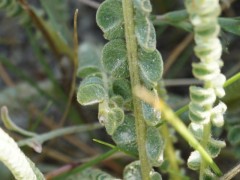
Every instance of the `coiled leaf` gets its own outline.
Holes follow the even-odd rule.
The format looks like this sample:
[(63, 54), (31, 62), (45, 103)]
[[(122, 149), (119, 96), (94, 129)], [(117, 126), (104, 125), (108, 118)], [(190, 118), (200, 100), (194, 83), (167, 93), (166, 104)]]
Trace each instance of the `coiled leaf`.
[(222, 148), (223, 148), (227, 145), (226, 144), (224, 141), (216, 140), (211, 138), (208, 143), (207, 146), (207, 151), (211, 156), (212, 157), (214, 158), (218, 156)]
[(203, 134), (203, 125), (192, 122), (191, 124), (190, 122), (189, 128), (188, 126), (189, 131), (193, 134), (196, 139), (201, 140), (202, 140)]
[(85, 105), (89, 105), (101, 102), (107, 97), (107, 93), (104, 88), (102, 79), (101, 79), (98, 77), (86, 77), (81, 83), (78, 89), (77, 95), (77, 99), (80, 104)]
[(210, 112), (205, 110), (205, 108), (195, 103), (191, 102), (189, 105), (189, 118), (190, 118), (192, 122), (197, 123), (204, 124), (209, 123), (210, 119)]
[(127, 60), (127, 53), (125, 43), (125, 41), (120, 39), (116, 39), (109, 42), (104, 46), (102, 53), (102, 60), (104, 68), (113, 76), (119, 78), (125, 78), (129, 76)]
[(105, 38), (109, 40), (111, 39), (122, 38), (124, 37), (123, 19), (123, 15), (122, 4), (121, 0), (105, 0), (100, 6), (98, 9), (96, 17), (96, 20), (98, 25), (104, 33)]
[(227, 109), (227, 107), (224, 103), (220, 101), (219, 104), (212, 109), (211, 120), (213, 124), (217, 127), (219, 127), (223, 126), (224, 122), (224, 118), (223, 115)]
[(201, 160), (201, 156), (198, 151), (192, 151), (190, 155), (187, 162), (188, 167), (193, 170), (198, 170), (200, 168)]
[(213, 89), (211, 88), (206, 88), (208, 89), (204, 88), (195, 86), (191, 86), (190, 89), (190, 97), (192, 101), (193, 102), (200, 105), (200, 106), (204, 106), (208, 105), (212, 106), (216, 99), (216, 96)]

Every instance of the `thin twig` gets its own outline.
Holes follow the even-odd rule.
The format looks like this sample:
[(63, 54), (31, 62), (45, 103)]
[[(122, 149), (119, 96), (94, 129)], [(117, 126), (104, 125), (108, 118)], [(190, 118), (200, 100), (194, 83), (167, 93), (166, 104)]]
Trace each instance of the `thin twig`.
[(58, 151), (54, 148), (54, 149), (46, 147), (45, 146), (42, 153), (47, 154), (45, 155), (59, 161), (60, 162), (65, 163), (69, 163), (73, 161), (74, 160), (72, 156), (69, 156), (65, 153)]
[(73, 65), (73, 70), (72, 77), (71, 88), (69, 93), (69, 97), (68, 98), (66, 107), (62, 117), (59, 123), (59, 127), (60, 127), (65, 124), (64, 123), (66, 120), (71, 105), (72, 99), (74, 95), (76, 84), (76, 76), (78, 65), (78, 42), (77, 25), (77, 20), (78, 10), (77, 8), (74, 14), (74, 32), (73, 36), (74, 46)]
[[(97, 154), (97, 150), (92, 148), (88, 145), (86, 144), (78, 138), (73, 135), (68, 135), (63, 137), (63, 139), (64, 139), (69, 143), (75, 146), (81, 150), (85, 153), (89, 155), (93, 155)], [(31, 109), (30, 109), (34, 116), (40, 116), (42, 119), (42, 123), (50, 129), (53, 130), (58, 128), (58, 125), (50, 118), (46, 116), (36, 108), (35, 107), (31, 107)]]
[(164, 69), (164, 74), (166, 74), (170, 68), (177, 58), (182, 52), (189, 44), (191, 41), (192, 43), (193, 38), (193, 34), (190, 34), (186, 36), (183, 41), (176, 46), (173, 51), (171, 51), (170, 55), (166, 61)]
[(240, 163), (232, 169), (220, 178), (220, 180), (230, 180), (234, 177), (239, 173), (240, 173)]
[(95, 9), (99, 9), (98, 8), (100, 5), (100, 3), (98, 3), (92, 0), (77, 0), (81, 3), (87, 5)]
[(200, 85), (204, 84), (200, 81), (195, 79), (186, 78), (182, 78), (184, 79), (164, 79), (164, 85), (169, 87), (172, 86), (185, 86), (196, 85)]
[(16, 85), (14, 83), (6, 71), (2, 64), (0, 62), (0, 76), (4, 82), (7, 86), (12, 87)]
[(93, 124), (83, 125), (77, 126), (73, 126), (59, 129), (51, 131), (50, 132), (35, 136), (35, 137), (30, 138), (22, 140), (18, 142), (18, 145), (21, 146), (32, 144), (40, 143), (41, 144), (48, 140), (58, 137), (63, 136), (69, 134), (84, 132), (88, 131), (102, 128), (102, 125), (98, 124), (100, 123), (95, 123)]

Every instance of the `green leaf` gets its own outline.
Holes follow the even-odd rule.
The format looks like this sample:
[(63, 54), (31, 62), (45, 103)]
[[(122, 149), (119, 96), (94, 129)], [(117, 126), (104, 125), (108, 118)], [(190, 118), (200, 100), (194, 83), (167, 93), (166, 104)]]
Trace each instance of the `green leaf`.
[(142, 13), (137, 13), (135, 19), (135, 32), (137, 39), (138, 43), (142, 49), (143, 49), (148, 52), (153, 52), (156, 48), (156, 36), (154, 27), (152, 23), (148, 17), (141, 14)]
[(134, 117), (129, 115), (125, 115), (125, 118), (123, 123), (117, 128), (112, 137), (114, 141), (118, 146), (119, 148), (131, 153), (132, 154), (137, 154), (138, 150), (137, 149), (136, 135), (135, 128), (135, 122)]
[(216, 180), (220, 178), (218, 177), (210, 170), (210, 169), (206, 169), (204, 170), (203, 179), (206, 180)]
[(146, 86), (150, 86), (150, 87), (154, 86), (155, 87), (160, 79), (161, 79), (163, 71), (163, 63), (161, 55), (157, 50), (154, 51), (149, 53), (142, 50), (139, 50), (138, 54), (139, 58), (139, 65), (140, 69), (141, 77)]
[(80, 46), (78, 51), (79, 63), (79, 67), (77, 73), (78, 77), (84, 78), (90, 75), (92, 75), (97, 74), (101, 72), (101, 68), (100, 57), (98, 50), (92, 45), (88, 43), (84, 43), (84, 44)]
[(116, 179), (109, 174), (105, 172), (98, 169), (93, 168), (89, 168), (84, 170), (79, 173), (77, 173), (66, 178), (66, 180), (75, 180), (79, 179), (80, 180), (80, 179), (85, 180), (111, 180)]
[(212, 107), (212, 105), (215, 101), (216, 100), (216, 96), (214, 90), (211, 88), (205, 88), (194, 86), (190, 86), (190, 97), (193, 102), (198, 104), (202, 106), (211, 105)]
[(186, 10), (176, 10), (178, 11), (174, 11), (164, 14), (163, 16), (163, 20), (169, 21), (170, 22), (176, 22), (188, 20), (188, 14)]
[(106, 130), (109, 135), (113, 135), (118, 126), (122, 124), (124, 120), (124, 113), (122, 109), (118, 107), (116, 107), (110, 108), (108, 104), (109, 103), (105, 101), (99, 104), (99, 110), (98, 117), (101, 124), (105, 126)]
[[(140, 180), (142, 179), (141, 170), (141, 166), (140, 161), (135, 161), (127, 165), (124, 169), (123, 176), (123, 180)], [(161, 175), (157, 172), (154, 172), (152, 169), (150, 172), (150, 180), (162, 180), (162, 179)]]
[(150, 1), (148, 0), (134, 0), (133, 3), (135, 8), (139, 10), (136, 11), (140, 11), (142, 13), (147, 14), (151, 12), (152, 11), (152, 7)]
[(199, 124), (204, 124), (209, 122), (210, 120), (210, 112), (205, 110), (205, 108), (196, 103), (192, 102), (190, 102), (189, 107), (189, 117), (192, 122)]
[(142, 102), (142, 109), (143, 117), (144, 119), (147, 124), (147, 125), (151, 126), (155, 126), (161, 123), (161, 112), (160, 112), (157, 110), (156, 110), (150, 105), (145, 102)]
[(223, 141), (217, 140), (211, 138), (208, 143), (207, 146), (207, 151), (211, 156), (211, 157), (215, 158), (216, 157), (220, 154), (221, 149), (225, 147), (226, 145), (227, 144)]
[(125, 41), (120, 39), (116, 39), (109, 42), (104, 46), (102, 54), (102, 59), (103, 65), (107, 72), (108, 72), (114, 77), (121, 78), (125, 78), (129, 76), (127, 60), (127, 53), (125, 43)]
[(197, 140), (201, 141), (203, 136), (203, 125), (192, 122), (191, 122), (189, 126), (188, 127), (189, 130), (194, 136)]
[(228, 139), (231, 144), (235, 146), (235, 145), (239, 145), (240, 143), (240, 132), (239, 134), (240, 130), (240, 125), (236, 125), (238, 126), (234, 126), (229, 129), (228, 135)]
[(122, 38), (124, 37), (123, 19), (123, 15), (122, 4), (121, 0), (105, 0), (100, 6), (97, 11), (96, 18), (97, 23), (98, 25), (104, 33), (105, 38), (109, 40), (111, 39)]
[(115, 104), (119, 107), (122, 107), (124, 103), (124, 101), (122, 97), (123, 96), (115, 95), (111, 97), (110, 100), (111, 102), (115, 102), (113, 103)]
[(77, 99), (80, 104), (84, 105), (88, 105), (95, 104), (101, 102), (105, 99), (107, 98), (107, 93), (104, 88), (102, 79), (101, 79), (97, 77), (88, 77), (82, 81), (78, 89), (77, 95)]
[(146, 149), (147, 155), (149, 160), (152, 165), (157, 167), (161, 165), (163, 161), (164, 143), (164, 142), (160, 134), (159, 130), (155, 127), (149, 127), (147, 128), (146, 139)]
[(162, 176), (157, 172), (152, 172), (154, 171), (150, 172), (150, 179), (153, 180), (162, 180)]
[(201, 160), (201, 156), (198, 151), (192, 151), (190, 155), (187, 162), (188, 167), (193, 170), (199, 170), (200, 168)]
[(131, 86), (129, 81), (125, 79), (115, 79), (113, 82), (112, 86), (113, 92), (114, 94), (119, 95), (124, 99), (126, 100), (127, 99), (131, 99), (132, 97)]
[(135, 161), (127, 165), (124, 169), (123, 176), (123, 180), (141, 180), (142, 178), (141, 174), (141, 170), (140, 161)]
[(226, 31), (234, 34), (240, 36), (240, 20), (235, 19), (231, 18), (219, 18), (219, 24), (221, 25), (222, 29), (224, 29)]

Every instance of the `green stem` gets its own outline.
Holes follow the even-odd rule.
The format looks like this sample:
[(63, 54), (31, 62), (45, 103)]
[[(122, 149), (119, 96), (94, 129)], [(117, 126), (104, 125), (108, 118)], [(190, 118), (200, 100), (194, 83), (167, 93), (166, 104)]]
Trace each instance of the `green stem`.
[[(128, 57), (128, 62), (130, 77), (132, 90), (137, 86), (140, 85), (139, 71), (138, 66), (137, 47), (137, 43), (134, 31), (134, 28), (133, 5), (131, 0), (123, 0), (123, 10), (125, 26), (125, 33), (127, 49)], [(141, 107), (141, 102), (136, 96), (133, 91), (132, 92), (133, 96), (133, 100), (134, 112), (136, 124), (136, 130), (138, 147), (140, 163), (141, 163), (141, 167), (142, 179), (146, 180), (150, 179), (149, 176), (151, 168), (146, 152), (145, 142), (146, 140), (146, 125), (143, 119)]]
[(165, 146), (165, 155), (167, 158), (170, 164), (170, 171), (175, 173), (170, 173), (170, 179), (173, 180), (179, 180), (182, 178), (178, 175), (180, 175), (179, 167), (177, 161), (176, 155), (174, 149), (172, 140), (171, 135), (168, 129), (167, 124), (163, 124), (160, 128), (161, 134), (162, 134), (164, 138), (166, 143)]
[[(200, 143), (205, 150), (207, 149), (207, 145), (211, 135), (211, 121), (207, 122), (209, 123), (203, 125), (203, 137)], [(201, 164), (199, 174), (199, 179), (202, 180), (204, 179), (204, 173), (208, 166), (208, 164), (204, 158), (202, 156), (201, 160)], [(206, 81), (204, 83), (204, 87), (205, 89), (212, 88), (213, 88), (210, 82)], [(211, 111), (213, 107), (212, 105), (208, 105), (204, 106), (205, 111), (208, 112), (206, 111)]]
[(41, 144), (48, 140), (65, 135), (76, 133), (84, 132), (93, 130), (102, 128), (102, 127), (99, 123), (95, 123), (93, 124), (81, 125), (77, 126), (73, 126), (59, 129), (51, 131), (50, 132), (39, 135), (34, 136), (34, 137), (22, 140), (18, 142), (18, 146), (22, 146), (34, 143), (39, 143)]
[[(207, 144), (211, 133), (211, 123), (207, 123), (209, 124), (204, 125), (203, 132), (203, 138), (201, 142), (202, 147), (205, 149), (207, 148)], [(201, 162), (199, 178), (201, 180), (203, 180), (204, 174), (204, 172), (207, 168), (208, 164), (204, 159), (203, 157), (201, 160), (203, 162)]]
[(73, 169), (69, 172), (65, 172), (57, 177), (52, 178), (55, 180), (65, 180), (69, 175), (73, 175), (79, 173), (84, 170), (97, 164), (101, 162), (117, 152), (118, 152), (118, 148), (113, 148), (115, 149), (112, 149), (105, 153), (100, 155), (97, 157)]
[(156, 109), (161, 111), (163, 115), (164, 120), (165, 120), (174, 127), (175, 130), (192, 146), (195, 150), (199, 151), (200, 154), (207, 163), (218, 176), (222, 174), (220, 170), (216, 164), (214, 162), (211, 157), (202, 146), (195, 138), (185, 125), (174, 112), (163, 100), (159, 99), (158, 103), (157, 101), (156, 103), (155, 96), (145, 88), (143, 87), (135, 87), (134, 91), (137, 96), (154, 107)]

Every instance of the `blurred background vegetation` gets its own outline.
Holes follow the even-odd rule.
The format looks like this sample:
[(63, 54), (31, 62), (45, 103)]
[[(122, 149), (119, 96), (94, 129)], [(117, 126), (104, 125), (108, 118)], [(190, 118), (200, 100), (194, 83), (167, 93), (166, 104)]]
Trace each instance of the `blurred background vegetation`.
[[(96, 9), (102, 1), (98, 0), (48, 0), (33, 0), (29, 1), (19, 0), (0, 0), (0, 106), (7, 106), (12, 120), (22, 128), (39, 133), (47, 132), (62, 127), (98, 122), (97, 117), (97, 106), (82, 107), (77, 103), (75, 90), (81, 80), (72, 73), (78, 68), (74, 62), (73, 25), (74, 11), (78, 8), (78, 36), (79, 46), (89, 43), (99, 54), (105, 41), (101, 31), (97, 26), (95, 20)], [(157, 46), (163, 57), (165, 65), (164, 80), (168, 94), (169, 104), (176, 110), (189, 102), (188, 89), (189, 85), (200, 83), (193, 79), (191, 71), (191, 62), (197, 60), (193, 52), (194, 43), (192, 34), (182, 29), (162, 24), (156, 26), (157, 36)], [(70, 135), (44, 142), (42, 153), (38, 154), (29, 147), (23, 147), (24, 151), (49, 178), (54, 177), (53, 172), (58, 174), (74, 167), (89, 161), (93, 157), (106, 152), (109, 148), (92, 141), (93, 137), (111, 143), (113, 142), (103, 129), (84, 133)], [(240, 157), (240, 134), (235, 133), (240, 129), (240, 100), (233, 105), (229, 103), (229, 110), (226, 116), (226, 123), (223, 130), (216, 129), (214, 135), (227, 141), (227, 146), (216, 161), (224, 173), (237, 163)], [(225, 65), (222, 71), (228, 78), (240, 71), (240, 55), (239, 51), (240, 45), (240, 19), (236, 27), (238, 34), (221, 31), (221, 38), (224, 49), (223, 58)], [(117, 177), (121, 177), (123, 167), (133, 159), (121, 152), (99, 163), (97, 167), (110, 172)], [(184, 9), (183, 0), (152, 0), (154, 15), (161, 15), (172, 11)], [(231, 0), (221, 0), (223, 11), (221, 16), (230, 18), (240, 16), (240, 2)], [(180, 149), (181, 159), (186, 160), (191, 150), (187, 144), (175, 134), (176, 142), (176, 149)], [(11, 175), (4, 166), (0, 165), (1, 179), (11, 179)], [(16, 133), (9, 131), (7, 132), (17, 140), (27, 138)], [(187, 112), (181, 116), (188, 123)], [(186, 171), (188, 175), (194, 177), (194, 171)], [(186, 167), (187, 163), (183, 162), (182, 167)], [(228, 139), (233, 135), (235, 140)], [(78, 59), (82, 59), (80, 53)]]

